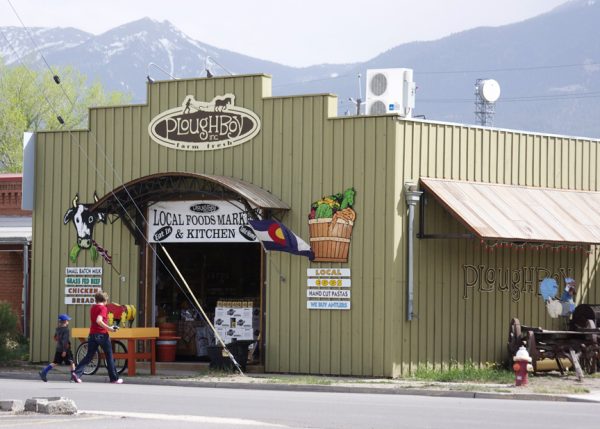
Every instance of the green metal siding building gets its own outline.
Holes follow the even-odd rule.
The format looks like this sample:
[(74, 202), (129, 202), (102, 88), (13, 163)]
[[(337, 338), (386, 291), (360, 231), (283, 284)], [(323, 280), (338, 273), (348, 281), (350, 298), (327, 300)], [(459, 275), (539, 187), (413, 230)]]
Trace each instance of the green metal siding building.
[[(517, 317), (530, 326), (558, 327), (559, 321), (550, 318), (538, 293), (539, 277), (551, 273), (560, 282), (568, 274), (579, 282), (578, 302), (600, 302), (596, 268), (599, 253), (591, 240), (546, 243), (533, 237), (527, 245), (523, 240), (496, 239), (480, 236), (430, 192), (425, 192), (415, 210), (415, 232), (424, 238), (413, 238), (413, 320), (408, 320), (408, 213), (405, 184), (412, 182), (423, 192), (426, 178), (465, 182), (582, 191), (595, 195), (600, 186), (598, 173), (599, 141), (405, 119), (394, 115), (337, 117), (337, 98), (330, 94), (272, 97), (270, 76), (252, 75), (149, 83), (147, 104), (90, 109), (89, 131), (41, 132), (36, 135), (31, 310), (31, 360), (45, 361), (53, 348), (52, 337), (56, 315), (67, 311), (73, 318), (72, 326), (89, 326), (88, 306), (65, 304), (67, 267), (102, 267), (101, 284), (115, 302), (138, 306), (137, 326), (155, 326), (157, 243), (148, 241), (148, 225), (125, 194), (129, 187), (148, 220), (148, 207), (158, 200), (203, 200), (218, 194), (264, 209), (309, 243), (308, 217), (313, 201), (351, 187), (356, 190), (353, 209), (356, 213), (347, 262), (310, 262), (307, 258), (280, 252), (262, 252), (255, 267), (260, 278), (259, 291), (253, 295), (261, 304), (261, 362), (267, 372), (395, 377), (415, 369), (418, 364), (446, 365), (452, 362), (497, 362), (506, 358), (506, 342), (510, 318)], [(222, 112), (235, 109), (225, 95), (235, 95), (235, 106), (254, 113), (259, 119), (257, 133), (247, 141), (213, 149), (181, 148), (158, 143), (150, 135), (149, 126), (160, 114), (184, 105), (190, 94), (199, 111)], [(350, 269), (350, 309), (307, 309), (308, 269)], [(113, 266), (83, 250), (74, 262), (69, 256), (76, 238), (73, 226), (63, 220), (76, 195), (93, 209), (108, 213), (109, 222), (95, 224), (92, 238), (111, 253)], [(189, 271), (193, 277), (209, 279), (199, 289), (213, 287), (213, 279), (228, 273), (209, 271)], [(163, 178), (172, 178), (170, 186), (147, 198), (144, 186), (157, 183)], [(242, 252), (242, 244), (232, 244), (223, 251)], [(242, 285), (236, 296), (245, 295)]]

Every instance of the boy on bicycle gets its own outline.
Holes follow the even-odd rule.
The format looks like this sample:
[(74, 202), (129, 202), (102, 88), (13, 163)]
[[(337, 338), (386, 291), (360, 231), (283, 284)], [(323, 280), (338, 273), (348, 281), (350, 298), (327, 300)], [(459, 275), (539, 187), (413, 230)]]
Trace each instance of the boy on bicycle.
[(75, 370), (75, 366), (71, 347), (71, 343), (69, 339), (70, 335), (68, 325), (71, 318), (68, 314), (60, 314), (58, 317), (58, 325), (55, 331), (54, 338), (56, 342), (56, 351), (52, 362), (50, 363), (38, 373), (41, 379), (45, 382), (47, 382), (47, 373), (56, 366), (63, 363), (71, 365), (71, 374)]

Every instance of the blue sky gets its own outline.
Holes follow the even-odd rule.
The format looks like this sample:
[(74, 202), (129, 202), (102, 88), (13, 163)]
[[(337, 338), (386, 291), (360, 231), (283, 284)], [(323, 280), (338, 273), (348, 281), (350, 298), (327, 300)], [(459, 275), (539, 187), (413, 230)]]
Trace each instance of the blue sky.
[(166, 19), (192, 38), (215, 46), (251, 56), (293, 66), (304, 66), (322, 63), (341, 63), (367, 60), (399, 44), (414, 41), (433, 40), (467, 29), (483, 26), (496, 26), (524, 20), (550, 10), (568, 0), (317, 0), (290, 1), (286, 0), (197, 0), (193, 1), (175, 0), (163, 1), (149, 0), (0, 0), (0, 26), (21, 26), (11, 7), (11, 3), (27, 26), (59, 27), (72, 27), (98, 34), (122, 24), (145, 17), (161, 21)]

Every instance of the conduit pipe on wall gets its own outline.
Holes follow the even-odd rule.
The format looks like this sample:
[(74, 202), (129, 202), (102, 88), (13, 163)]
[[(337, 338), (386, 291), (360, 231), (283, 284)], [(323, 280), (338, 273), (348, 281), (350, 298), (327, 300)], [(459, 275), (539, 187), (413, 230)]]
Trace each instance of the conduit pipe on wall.
[(413, 320), (414, 277), (414, 248), (414, 215), (415, 207), (420, 200), (420, 196), (424, 193), (418, 190), (418, 185), (414, 182), (405, 182), (405, 198), (408, 208), (408, 215), (407, 266), (407, 320), (409, 321)]
[(23, 333), (26, 338), (29, 338), (28, 314), (29, 304), (29, 242), (23, 244), (23, 281), (22, 304), (22, 309), (23, 319), (22, 321)]

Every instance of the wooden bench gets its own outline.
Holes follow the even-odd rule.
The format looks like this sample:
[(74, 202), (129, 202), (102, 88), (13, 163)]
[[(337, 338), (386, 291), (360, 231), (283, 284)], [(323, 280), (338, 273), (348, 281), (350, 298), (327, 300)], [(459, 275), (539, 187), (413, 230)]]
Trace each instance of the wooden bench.
[[(128, 371), (128, 376), (136, 376), (136, 364), (137, 360), (150, 360), (151, 375), (155, 375), (156, 371), (156, 352), (155, 350), (156, 340), (159, 336), (159, 329), (154, 327), (149, 328), (121, 328), (116, 332), (109, 332), (110, 339), (127, 340), (127, 353), (114, 353), (115, 358), (127, 359)], [(72, 328), (71, 332), (72, 338), (77, 338), (82, 342), (86, 341), (89, 334), (89, 328)], [(144, 347), (147, 340), (150, 344), (150, 352), (137, 352), (136, 341), (144, 341)]]

